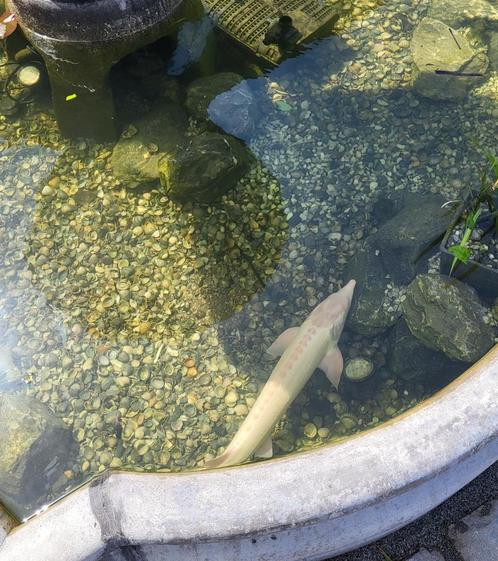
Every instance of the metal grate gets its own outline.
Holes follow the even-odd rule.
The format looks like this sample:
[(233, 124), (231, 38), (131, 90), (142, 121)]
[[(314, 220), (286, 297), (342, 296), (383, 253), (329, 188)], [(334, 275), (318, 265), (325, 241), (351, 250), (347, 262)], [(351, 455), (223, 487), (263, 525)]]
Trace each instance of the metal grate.
[(332, 22), (340, 13), (339, 4), (333, 5), (324, 5), (323, 0), (202, 0), (205, 9), (215, 20), (218, 27), (253, 52), (273, 63), (277, 63), (284, 57), (276, 45), (264, 45), (263, 40), (268, 29), (282, 15), (288, 15), (292, 17), (295, 26), (302, 35), (298, 43), (303, 43), (315, 37), (320, 30)]

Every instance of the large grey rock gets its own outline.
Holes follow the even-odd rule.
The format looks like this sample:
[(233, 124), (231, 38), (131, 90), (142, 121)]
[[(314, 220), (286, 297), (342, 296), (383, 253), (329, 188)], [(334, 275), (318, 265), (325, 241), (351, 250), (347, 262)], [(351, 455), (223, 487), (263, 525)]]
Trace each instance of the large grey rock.
[(195, 138), (183, 151), (174, 156), (164, 155), (159, 164), (160, 180), (167, 194), (173, 199), (182, 202), (213, 203), (233, 187), (247, 171), (252, 160), (250, 153), (233, 137), (211, 132), (206, 132)]
[(175, 104), (162, 102), (155, 105), (147, 115), (135, 124), (137, 133), (128, 138), (121, 138), (114, 148), (110, 163), (114, 174), (126, 187), (133, 188), (159, 180), (158, 162), (165, 153), (174, 154), (186, 143), (187, 118), (182, 108)]
[(187, 96), (185, 104), (188, 111), (195, 117), (199, 119), (205, 120), (209, 119), (208, 109), (212, 101), (219, 95), (229, 91), (243, 80), (242, 76), (231, 72), (223, 72), (195, 80), (187, 87)]
[(424, 275), (417, 276), (409, 286), (406, 294), (406, 298), (402, 305), (405, 320), (411, 332), (425, 345), (434, 350), (440, 351), (453, 360), (458, 360), (466, 362), (475, 362), (485, 354), (494, 344), (494, 334), (492, 328), (484, 322), (483, 317), (485, 311), (474, 289), (455, 279), (451, 279), (443, 275), (434, 274)]
[(208, 113), (209, 119), (227, 133), (244, 140), (249, 140), (254, 133), (259, 114), (255, 99), (246, 81), (238, 84), (228, 91), (220, 93), (217, 97), (213, 99), (208, 108)]
[(357, 252), (347, 266), (344, 277), (346, 280), (355, 279), (357, 283), (347, 322), (350, 329), (357, 333), (368, 336), (377, 335), (385, 331), (395, 323), (401, 314), (401, 309), (393, 309), (389, 301), (389, 283), (392, 282), (381, 260), (367, 244), (367, 247)]
[(44, 502), (53, 486), (61, 476), (67, 465), (71, 462), (75, 444), (71, 430), (52, 414), (48, 408), (33, 398), (22, 395), (0, 395), (0, 424), (2, 435), (0, 442), (0, 496), (17, 514), (22, 513), (24, 508), (28, 513), (30, 508), (40, 506)]
[(449, 528), (449, 535), (459, 553), (464, 561), (493, 561), (498, 559), (498, 501), (494, 501), (493, 503), (484, 505)]
[(487, 0), (432, 0), (427, 16), (431, 18), (445, 23), (451, 27), (456, 28), (467, 26), (475, 27), (480, 30), (484, 27), (488, 28), (498, 26), (498, 6), (495, 1), (491, 2)]
[(402, 284), (408, 284), (414, 277), (416, 273), (416, 265), (421, 256), (437, 242), (444, 235), (451, 217), (449, 210), (440, 206), (445, 202), (440, 196), (426, 196), (415, 204), (408, 204), (391, 219), (382, 225), (376, 233), (368, 238), (368, 243), (374, 250), (379, 252), (379, 257), (383, 264), (385, 270), (395, 282)]
[(415, 67), (413, 87), (419, 94), (429, 98), (440, 100), (457, 100), (462, 99), (466, 96), (470, 89), (480, 83), (480, 78), (474, 76), (466, 77), (444, 74), (439, 74), (435, 71), (484, 75), (488, 66), (488, 59), (484, 50), (473, 47), (462, 33), (437, 20), (427, 17), (422, 19), (414, 32), (411, 43), (411, 52)]
[(389, 336), (388, 345), (389, 349), (387, 359), (387, 364), (390, 371), (397, 376), (405, 380), (416, 379), (424, 380), (430, 383), (453, 377), (465, 369), (465, 364), (451, 360), (441, 352), (430, 349), (412, 334), (404, 320), (400, 320), (394, 327)]

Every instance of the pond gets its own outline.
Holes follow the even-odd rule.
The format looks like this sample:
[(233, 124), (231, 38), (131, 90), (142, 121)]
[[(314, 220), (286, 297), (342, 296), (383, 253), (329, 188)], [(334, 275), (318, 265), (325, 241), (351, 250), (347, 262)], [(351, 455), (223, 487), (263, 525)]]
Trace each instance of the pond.
[[(107, 469), (168, 472), (201, 468), (226, 450), (278, 362), (265, 352), (285, 329), (301, 325), (320, 302), (355, 278), (355, 296), (339, 343), (345, 365), (338, 389), (318, 370), (279, 419), (272, 434), (274, 457), (312, 449), (373, 427), (401, 414), (449, 383), (492, 347), (498, 338), (498, 285), (495, 295), (441, 275), (438, 246), (455, 213), (454, 201), (463, 201), (471, 188), (479, 189), (481, 172), (489, 167), (485, 153), (496, 154), (498, 103), (497, 21), (484, 12), (462, 21), (441, 9), (442, 2), (385, 1), (380, 5), (372, 1), (346, 6), (331, 34), (274, 66), (235, 47), (234, 41), (217, 33), (210, 45), (216, 55), (208, 76), (198, 63), (189, 64), (176, 45), (161, 43), (126, 58), (113, 69), (111, 78), (122, 134), (117, 143), (98, 144), (90, 139), (67, 140), (59, 135), (47, 88), (13, 107), (3, 93), (0, 120), (0, 500), (22, 519)], [(437, 37), (449, 24), (460, 30), (452, 37), (481, 70), (470, 78), (446, 74), (443, 81), (417, 77), (414, 59), (420, 56), (414, 36)], [(202, 20), (194, 30), (199, 36), (213, 27)], [(221, 181), (212, 180), (220, 169), (227, 170)], [(11, 67), (0, 68), (5, 82)]]

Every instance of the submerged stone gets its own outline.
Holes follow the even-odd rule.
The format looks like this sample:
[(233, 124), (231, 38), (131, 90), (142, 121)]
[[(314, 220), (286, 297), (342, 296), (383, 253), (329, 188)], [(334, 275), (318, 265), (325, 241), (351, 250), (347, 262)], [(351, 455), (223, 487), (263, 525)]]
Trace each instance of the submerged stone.
[(379, 252), (379, 258), (383, 263), (385, 271), (389, 273), (393, 280), (402, 284), (408, 284), (415, 276), (417, 263), (421, 256), (440, 240), (444, 234), (451, 218), (450, 210), (441, 207), (445, 200), (438, 196), (426, 196), (415, 202), (409, 197), (407, 203), (396, 215), (381, 226), (377, 233), (368, 238), (369, 245), (374, 250)]
[(159, 170), (161, 182), (167, 193), (172, 199), (182, 202), (212, 203), (233, 187), (247, 171), (252, 160), (250, 153), (234, 138), (216, 133), (206, 132), (197, 137), (183, 150), (173, 157), (167, 155), (162, 158), (159, 164)]
[(175, 104), (166, 102), (162, 102), (155, 105), (149, 113), (135, 124), (136, 133), (131, 136), (127, 134), (119, 140), (114, 149), (111, 158), (111, 164), (114, 175), (127, 187), (133, 188), (156, 181), (159, 179), (158, 162), (164, 153), (173, 154), (183, 146), (187, 129), (187, 118), (182, 108)]
[(212, 101), (219, 95), (230, 90), (243, 80), (242, 76), (231, 72), (224, 72), (196, 79), (188, 87), (187, 92), (187, 96), (185, 104), (187, 109), (195, 118), (203, 120), (209, 120), (208, 109)]
[(452, 361), (444, 353), (429, 348), (413, 335), (404, 320), (400, 320), (390, 333), (388, 341), (389, 350), (387, 357), (387, 364), (390, 371), (398, 377), (406, 380), (415, 379), (430, 382), (437, 382), (445, 379), (449, 380), (465, 369), (465, 365), (461, 362)]
[(443, 275), (433, 274), (418, 275), (408, 288), (406, 295), (406, 300), (402, 304), (405, 320), (412, 334), (428, 347), (434, 350), (442, 352), (451, 359), (467, 362), (475, 362), (485, 354), (494, 344), (494, 336), (493, 329), (483, 321), (485, 311), (474, 289), (459, 281)]
[(40, 501), (45, 501), (50, 492), (54, 491), (54, 486), (63, 473), (67, 463), (71, 461), (72, 449), (75, 444), (71, 430), (55, 417), (49, 409), (33, 398), (21, 395), (0, 395), (0, 425), (2, 429), (2, 437), (0, 441), (0, 497), (7, 499), (7, 504), (12, 505), (16, 513), (41, 506)]
[(218, 95), (210, 104), (208, 108), (208, 115), (211, 121), (222, 129), (227, 133), (235, 136), (240, 139), (249, 140), (254, 133), (259, 114), (255, 99), (246, 81), (244, 81), (231, 89)]
[(413, 87), (419, 94), (432, 99), (441, 100), (456, 100), (463, 99), (471, 89), (480, 83), (480, 77), (486, 73), (488, 66), (488, 59), (484, 51), (471, 45), (465, 35), (440, 21), (426, 17), (421, 20), (413, 35), (411, 45), (411, 52), (415, 66)]
[(401, 314), (401, 310), (390, 306), (389, 291), (390, 278), (387, 274), (380, 258), (371, 247), (367, 247), (356, 253), (348, 265), (344, 277), (346, 279), (355, 279), (357, 283), (347, 322), (350, 329), (359, 334), (369, 336), (375, 336), (385, 331), (395, 323)]
[(354, 382), (360, 382), (365, 380), (373, 374), (374, 370), (374, 364), (370, 360), (363, 358), (355, 358), (348, 361), (345, 366), (344, 370), (344, 374), (347, 379)]

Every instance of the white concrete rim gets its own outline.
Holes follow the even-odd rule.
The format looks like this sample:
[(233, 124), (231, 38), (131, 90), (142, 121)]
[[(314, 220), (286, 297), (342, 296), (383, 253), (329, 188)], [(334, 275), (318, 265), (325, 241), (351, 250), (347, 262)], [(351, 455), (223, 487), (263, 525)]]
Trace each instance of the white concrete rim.
[[(308, 558), (319, 559), (364, 544), (406, 524), (442, 502), (498, 459), (498, 344), (482, 359), (448, 387), (410, 411), (388, 423), (349, 439), (308, 452), (268, 461), (225, 469), (168, 474), (111, 473), (86, 485), (9, 534), (0, 550), (0, 561), (88, 561), (96, 559), (107, 548), (124, 545), (228, 543), (261, 535), (298, 533), (303, 528), (340, 527), (343, 534), (324, 546), (323, 555), (318, 549)], [(382, 520), (371, 526), (367, 523), (361, 528), (351, 528), (346, 525), (372, 509), (382, 513)]]

